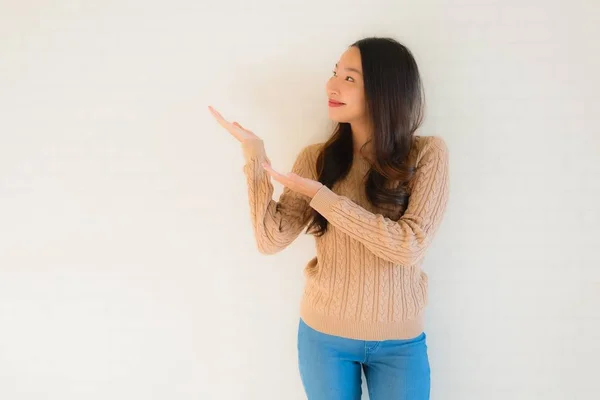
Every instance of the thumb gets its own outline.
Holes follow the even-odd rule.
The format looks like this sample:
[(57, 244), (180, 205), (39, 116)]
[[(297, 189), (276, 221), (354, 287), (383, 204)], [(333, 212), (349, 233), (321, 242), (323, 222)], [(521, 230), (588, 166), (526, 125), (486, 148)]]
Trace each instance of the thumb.
[(241, 125), (241, 124), (236, 121), (232, 123), (234, 124), (232, 125), (234, 125), (245, 131), (250, 132), (252, 132), (245, 128)]

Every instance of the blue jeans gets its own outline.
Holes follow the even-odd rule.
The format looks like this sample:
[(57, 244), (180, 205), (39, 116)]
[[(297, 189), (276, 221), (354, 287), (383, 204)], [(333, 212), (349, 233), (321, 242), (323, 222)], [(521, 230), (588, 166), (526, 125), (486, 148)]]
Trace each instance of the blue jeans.
[(301, 318), (298, 331), (298, 356), (300, 375), (308, 400), (361, 400), (361, 369), (364, 370), (370, 400), (428, 400), (430, 395), (430, 369), (427, 351), (426, 336), (424, 332), (415, 338), (400, 340), (368, 341), (351, 339), (325, 334), (312, 329)]

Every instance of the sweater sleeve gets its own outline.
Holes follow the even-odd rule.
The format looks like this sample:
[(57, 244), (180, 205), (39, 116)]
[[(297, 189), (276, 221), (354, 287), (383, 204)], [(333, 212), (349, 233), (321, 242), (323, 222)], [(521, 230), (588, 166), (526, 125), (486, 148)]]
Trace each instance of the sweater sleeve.
[[(309, 204), (310, 198), (302, 194), (292, 191), (285, 186), (282, 193), (277, 201), (272, 199), (274, 190), (270, 176), (262, 166), (262, 162), (267, 160), (263, 141), (259, 139), (253, 139), (241, 143), (246, 162), (244, 168), (248, 189), (248, 196), (250, 207), (251, 220), (253, 225), (254, 235), (258, 250), (263, 254), (274, 254), (284, 249), (297, 238), (301, 231), (308, 223), (312, 210)], [(310, 146), (306, 146), (298, 155), (292, 169), (294, 173), (307, 178), (314, 179), (313, 169), (310, 164), (312, 160), (310, 152)]]
[(334, 226), (362, 243), (377, 256), (397, 264), (406, 265), (413, 265), (421, 260), (441, 222), (448, 201), (449, 189), (449, 172), (448, 149), (443, 139), (433, 135), (425, 144), (413, 178), (414, 182), (407, 208), (402, 217), (397, 222), (379, 214), (371, 213), (346, 197), (338, 195), (324, 185), (311, 200), (310, 205), (328, 220)]

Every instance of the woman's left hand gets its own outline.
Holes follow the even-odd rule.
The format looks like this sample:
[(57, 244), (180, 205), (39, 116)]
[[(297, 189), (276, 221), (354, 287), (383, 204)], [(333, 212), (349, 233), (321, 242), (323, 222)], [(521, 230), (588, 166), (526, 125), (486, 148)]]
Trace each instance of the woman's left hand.
[(320, 188), (324, 185), (320, 182), (305, 178), (291, 172), (285, 175), (275, 171), (268, 163), (263, 163), (263, 167), (270, 175), (274, 179), (286, 187), (294, 191), (305, 195), (312, 199)]

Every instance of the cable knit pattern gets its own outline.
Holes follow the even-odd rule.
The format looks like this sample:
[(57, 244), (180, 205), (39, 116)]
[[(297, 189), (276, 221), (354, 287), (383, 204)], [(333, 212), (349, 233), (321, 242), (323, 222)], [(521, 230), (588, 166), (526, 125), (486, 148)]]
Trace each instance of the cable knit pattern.
[[(401, 339), (415, 337), (423, 331), (423, 312), (428, 300), (428, 276), (420, 269), (424, 256), (443, 218), (449, 195), (449, 163), (447, 146), (442, 138), (435, 136), (425, 137), (417, 136), (411, 154), (416, 161), (416, 172), (409, 185), (410, 195), (407, 210), (396, 220), (390, 219), (389, 212), (372, 205), (367, 199), (363, 181), (370, 167), (366, 159), (356, 155), (348, 175), (331, 188), (323, 186), (312, 199), (285, 188), (277, 201), (273, 199), (273, 188), (269, 175), (260, 164), (267, 159), (262, 139), (246, 140), (242, 145), (245, 158), (244, 172), (247, 179), (250, 210), (257, 247), (262, 254), (273, 254), (286, 248), (308, 224), (312, 208), (324, 216), (329, 222), (327, 233), (320, 237), (315, 237), (317, 255), (306, 264), (305, 271), (306, 284), (300, 310), (302, 318), (308, 325), (321, 332), (344, 337), (365, 340)], [(297, 175), (317, 180), (316, 159), (322, 143), (306, 146), (299, 154), (292, 169)]]

